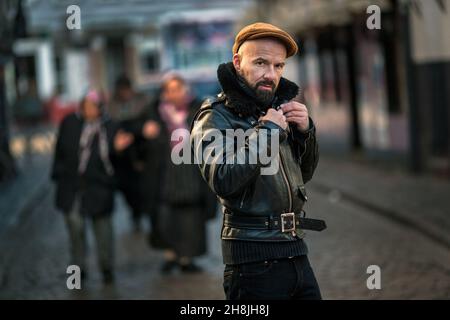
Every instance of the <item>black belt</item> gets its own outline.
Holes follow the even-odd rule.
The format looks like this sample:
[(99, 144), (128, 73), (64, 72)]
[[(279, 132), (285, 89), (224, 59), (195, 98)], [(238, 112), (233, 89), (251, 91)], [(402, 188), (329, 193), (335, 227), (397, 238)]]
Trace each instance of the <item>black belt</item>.
[(327, 228), (324, 220), (313, 219), (302, 217), (302, 214), (284, 213), (279, 216), (260, 217), (244, 216), (239, 216), (225, 212), (224, 217), (224, 225), (232, 227), (243, 228), (266, 230), (273, 230), (279, 229), (283, 232), (291, 232), (298, 228), (308, 230), (321, 231)]

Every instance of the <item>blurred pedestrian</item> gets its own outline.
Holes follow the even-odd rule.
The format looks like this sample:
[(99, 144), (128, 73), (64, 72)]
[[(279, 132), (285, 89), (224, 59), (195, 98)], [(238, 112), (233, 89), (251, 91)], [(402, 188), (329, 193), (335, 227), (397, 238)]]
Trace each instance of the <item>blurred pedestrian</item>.
[[(154, 232), (158, 233), (161, 238), (159, 244), (165, 248), (165, 261), (161, 268), (162, 273), (167, 273), (179, 267), (184, 272), (198, 272), (202, 270), (193, 260), (206, 252), (206, 220), (214, 216), (216, 209), (216, 199), (203, 180), (194, 164), (174, 164), (171, 158), (171, 149), (179, 143), (189, 143), (189, 139), (186, 135), (181, 142), (171, 142), (171, 134), (178, 129), (185, 129), (187, 134), (193, 116), (202, 102), (191, 95), (187, 82), (177, 74), (169, 74), (164, 79), (159, 96), (150, 108), (154, 116), (153, 120), (160, 124), (159, 145), (159, 152), (152, 156), (160, 156), (162, 160), (162, 169), (158, 178), (160, 185), (158, 194), (159, 204), (154, 221)], [(143, 131), (146, 136), (152, 132), (151, 123), (148, 122)]]
[(117, 78), (112, 101), (107, 105), (108, 113), (114, 121), (118, 122), (121, 129), (127, 132), (132, 133), (136, 136), (132, 145), (123, 152), (124, 154), (120, 157), (116, 172), (120, 190), (124, 196), (131, 212), (131, 217), (133, 221), (134, 229), (137, 233), (141, 229), (142, 203), (141, 191), (140, 187), (141, 181), (141, 174), (143, 170), (143, 163), (140, 158), (139, 145), (141, 135), (139, 131), (140, 127), (139, 118), (144, 110), (149, 104), (149, 100), (147, 96), (138, 93), (133, 90), (130, 79), (126, 75), (122, 75)]
[(82, 277), (85, 278), (87, 274), (86, 265), (86, 224), (88, 219), (92, 221), (97, 247), (98, 259), (105, 285), (114, 281), (114, 254), (112, 216), (116, 183), (114, 175), (114, 167), (115, 153), (123, 151), (132, 141), (133, 137), (129, 134), (122, 132), (117, 132), (117, 128), (104, 112), (104, 102), (101, 92), (94, 90), (90, 90), (81, 101), (79, 111), (68, 115), (63, 120), (60, 126), (57, 140), (51, 177), (56, 184), (56, 207), (63, 212), (70, 239), (72, 264), (78, 265), (82, 271)]

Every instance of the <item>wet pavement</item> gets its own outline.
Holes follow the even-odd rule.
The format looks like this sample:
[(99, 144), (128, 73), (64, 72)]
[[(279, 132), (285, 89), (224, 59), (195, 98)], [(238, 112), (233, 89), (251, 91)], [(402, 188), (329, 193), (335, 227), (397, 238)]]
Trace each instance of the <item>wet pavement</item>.
[[(52, 196), (50, 192), (27, 218), (26, 222), (0, 243), (0, 249), (3, 253), (0, 259), (0, 298), (29, 299), (224, 299), (220, 282), (221, 274), (221, 262), (218, 239), (211, 238), (209, 255), (200, 259), (198, 263), (206, 269), (204, 273), (188, 275), (177, 272), (171, 275), (164, 276), (160, 274), (159, 269), (163, 259), (162, 252), (149, 249), (146, 240), (146, 234), (133, 232), (133, 227), (121, 198), (117, 198), (118, 206), (114, 219), (116, 254), (116, 282), (114, 286), (103, 286), (95, 257), (95, 248), (92, 231), (88, 237), (89, 249), (88, 270), (89, 278), (82, 282), (82, 290), (68, 290), (66, 286), (68, 259), (68, 238), (62, 216), (52, 208)], [(217, 222), (209, 226), (210, 234), (217, 234)]]
[[(135, 233), (121, 195), (117, 197), (117, 206), (114, 218), (116, 253), (116, 282), (114, 286), (103, 286), (97, 267), (92, 233), (89, 234), (89, 278), (82, 283), (82, 290), (68, 290), (66, 286), (68, 260), (68, 238), (61, 214), (53, 208), (53, 186), (46, 180), (33, 198), (17, 218), (0, 232), (0, 299), (224, 299), (222, 284), (222, 265), (219, 236), (220, 230), (220, 215), (208, 225), (208, 254), (198, 260), (205, 272), (189, 275), (177, 273), (168, 276), (160, 274), (159, 269), (163, 260), (162, 252), (153, 250), (146, 244), (146, 233)], [(365, 174), (362, 166), (353, 172), (357, 176), (351, 177), (351, 170), (345, 171), (340, 163), (324, 157), (323, 164), (318, 168), (317, 181), (309, 185), (309, 201), (306, 208), (309, 217), (323, 218), (327, 221), (328, 229), (320, 233), (308, 231), (306, 240), (310, 250), (310, 259), (320, 285), (324, 299), (450, 299), (450, 251), (444, 242), (437, 241), (413, 226), (401, 222), (377, 211), (377, 206), (369, 206), (346, 195), (346, 189), (339, 190), (340, 186), (335, 182), (327, 188), (320, 187), (327, 176), (333, 179), (345, 177), (346, 187), (356, 189), (361, 178), (376, 173), (375, 169), (367, 169)], [(372, 264), (381, 268), (381, 290), (369, 290), (366, 285), (367, 269)], [(29, 183), (20, 188), (16, 186), (15, 201), (26, 198), (29, 194), (25, 186), (34, 186)], [(42, 161), (43, 167), (39, 170), (41, 178), (48, 176), (48, 161)], [(0, 196), (2, 208), (8, 208), (6, 193)], [(442, 202), (436, 203), (434, 211), (444, 208), (446, 199), (439, 198)], [(434, 196), (442, 192), (438, 181)], [(367, 191), (361, 185), (359, 195), (365, 195)], [(411, 177), (402, 178), (399, 172), (400, 177), (390, 176), (405, 181)], [(397, 196), (391, 203), (398, 203), (401, 197)], [(144, 229), (149, 230), (148, 221), (145, 221)], [(442, 214), (441, 218), (448, 222), (448, 217)]]

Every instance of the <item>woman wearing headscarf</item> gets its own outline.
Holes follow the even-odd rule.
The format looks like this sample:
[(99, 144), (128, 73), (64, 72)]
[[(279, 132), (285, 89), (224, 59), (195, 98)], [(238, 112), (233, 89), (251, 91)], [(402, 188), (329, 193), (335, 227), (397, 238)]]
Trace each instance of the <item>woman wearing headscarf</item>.
[[(176, 74), (168, 74), (163, 80), (159, 96), (149, 109), (150, 116), (143, 128), (143, 136), (150, 135), (153, 131), (154, 123), (158, 123), (160, 128), (157, 138), (149, 139), (149, 147), (148, 158), (155, 162), (155, 158), (159, 159), (158, 172), (149, 168), (147, 182), (151, 184), (157, 183), (159, 187), (155, 192), (158, 209), (152, 217), (153, 221), (151, 244), (155, 247), (165, 249), (165, 261), (160, 269), (164, 274), (178, 268), (183, 272), (196, 272), (201, 271), (201, 267), (194, 263), (194, 258), (206, 253), (206, 221), (215, 215), (217, 201), (201, 177), (195, 164), (175, 164), (171, 158), (172, 148), (181, 143), (189, 143), (189, 137), (185, 136), (181, 141), (171, 141), (172, 134), (177, 130), (189, 133), (190, 122), (202, 103), (190, 94), (189, 86), (183, 78)], [(190, 152), (189, 145), (186, 149)], [(154, 189), (149, 187), (144, 189)]]
[(116, 183), (114, 174), (115, 170), (113, 164), (117, 153), (125, 149), (132, 141), (132, 136), (122, 132), (117, 132), (116, 126), (103, 111), (104, 99), (101, 93), (95, 90), (90, 90), (81, 101), (79, 111), (65, 117), (60, 126), (57, 140), (51, 177), (56, 184), (56, 207), (63, 212), (70, 239), (71, 255), (72, 264), (80, 266), (82, 278), (86, 278), (86, 223), (88, 219), (92, 221), (97, 247), (98, 259), (105, 285), (114, 281), (113, 263), (114, 259), (112, 216)]

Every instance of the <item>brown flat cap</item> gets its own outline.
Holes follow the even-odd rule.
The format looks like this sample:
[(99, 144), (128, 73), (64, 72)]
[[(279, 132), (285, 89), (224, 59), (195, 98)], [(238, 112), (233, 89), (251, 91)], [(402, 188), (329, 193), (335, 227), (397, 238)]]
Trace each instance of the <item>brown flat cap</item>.
[(296, 43), (292, 37), (285, 31), (273, 25), (266, 23), (259, 22), (243, 27), (236, 36), (232, 51), (233, 51), (233, 55), (238, 52), (239, 48), (245, 41), (250, 40), (272, 37), (277, 39), (281, 41), (285, 45), (287, 53), (287, 58), (294, 55), (298, 52), (298, 47)]

